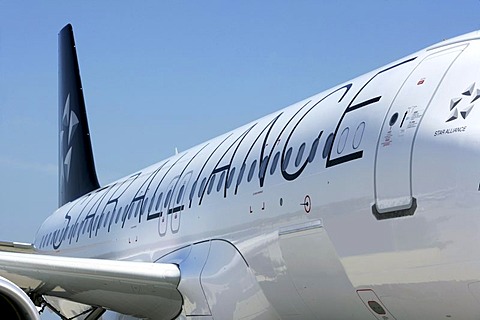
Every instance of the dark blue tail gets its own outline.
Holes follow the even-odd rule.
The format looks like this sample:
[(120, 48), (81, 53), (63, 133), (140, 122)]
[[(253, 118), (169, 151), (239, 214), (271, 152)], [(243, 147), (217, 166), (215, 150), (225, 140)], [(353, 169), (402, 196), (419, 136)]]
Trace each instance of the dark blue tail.
[(89, 131), (83, 92), (72, 27), (69, 23), (59, 32), (59, 89), (58, 93), (59, 97), (59, 207), (93, 190), (99, 188), (99, 184), (96, 173)]

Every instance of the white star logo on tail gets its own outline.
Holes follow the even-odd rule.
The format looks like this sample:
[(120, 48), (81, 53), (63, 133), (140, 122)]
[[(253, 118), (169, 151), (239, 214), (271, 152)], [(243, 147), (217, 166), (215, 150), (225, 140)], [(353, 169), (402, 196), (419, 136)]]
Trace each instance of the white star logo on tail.
[[(65, 178), (68, 182), (70, 171), (71, 158), (73, 149), (71, 144), (72, 140), (78, 126), (79, 122), (78, 118), (74, 111), (70, 107), (70, 94), (68, 94), (66, 100), (63, 112), (62, 121), (62, 129), (60, 132), (59, 142), (62, 149), (62, 153), (63, 159), (61, 159), (60, 173), (60, 177), (63, 181)], [(64, 143), (66, 140), (67, 142), (65, 149), (63, 149)], [(65, 132), (65, 128), (69, 128), (67, 132)], [(66, 149), (68, 152), (64, 153)]]

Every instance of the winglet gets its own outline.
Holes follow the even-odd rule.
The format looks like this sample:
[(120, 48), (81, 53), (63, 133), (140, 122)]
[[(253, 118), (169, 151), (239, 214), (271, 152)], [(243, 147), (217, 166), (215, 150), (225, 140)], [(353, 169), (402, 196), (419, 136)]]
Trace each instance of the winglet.
[(99, 188), (99, 184), (96, 173), (89, 131), (82, 86), (72, 26), (68, 24), (59, 32), (59, 73), (58, 77), (59, 117), (59, 207), (93, 190)]

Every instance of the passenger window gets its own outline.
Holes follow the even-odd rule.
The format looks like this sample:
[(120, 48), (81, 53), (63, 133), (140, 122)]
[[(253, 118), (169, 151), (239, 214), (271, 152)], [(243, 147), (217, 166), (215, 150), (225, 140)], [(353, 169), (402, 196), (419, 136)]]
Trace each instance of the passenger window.
[(95, 218), (94, 223), (92, 226), (94, 228), (91, 230), (94, 230), (98, 224), (97, 224), (99, 220), (100, 216), (97, 215)]
[(130, 205), (128, 213), (128, 220), (130, 220), (134, 210), (135, 210), (136, 203), (134, 203), (130, 204)]
[(72, 238), (77, 226), (75, 222), (70, 229), (70, 231), (68, 235), (68, 239), (71, 239)]
[(365, 128), (365, 122), (361, 122), (358, 126), (355, 133), (352, 143), (352, 145), (353, 149), (357, 149), (359, 146), (362, 140)]
[(269, 158), (268, 156), (265, 156), (262, 161), (260, 167), (259, 174), (259, 178), (262, 179), (265, 175)]
[(154, 202), (154, 196), (150, 202), (150, 205), (148, 210), (149, 214), (152, 210)]
[(76, 224), (75, 223), (70, 227), (69, 232), (67, 236), (67, 239), (71, 239), (74, 232), (76, 228)]
[(277, 152), (274, 157), (272, 161), (272, 163), (270, 169), (270, 174), (273, 175), (275, 171), (279, 160), (280, 154), (280, 152)]
[(223, 185), (223, 183), (225, 176), (225, 171), (222, 171), (222, 172), (219, 179), (217, 186), (217, 191), (218, 193), (221, 189)]
[(302, 159), (306, 144), (304, 143), (303, 142), (299, 148), (295, 162), (295, 166), (298, 167), (300, 164)]
[(282, 170), (285, 171), (287, 169), (290, 159), (292, 152), (292, 147), (290, 147), (287, 152), (285, 156), (284, 160), (282, 164)]
[(176, 201), (177, 204), (179, 204), (182, 198), (184, 192), (185, 186), (186, 185), (182, 185), (179, 191)]
[(127, 217), (128, 212), (129, 214), (129, 209), (131, 208), (131, 204), (130, 206), (128, 205), (127, 205), (124, 210), (123, 216), (122, 217), (122, 221), (125, 221)]
[(215, 180), (216, 175), (214, 174), (213, 174), (210, 179), (209, 185), (208, 187), (207, 194), (210, 194), (213, 188), (213, 187)]
[(137, 202), (130, 204), (130, 211), (129, 209), (128, 219), (130, 219), (135, 213), (136, 215), (136, 211), (138, 207), (138, 203)]
[(102, 213), (99, 219), (98, 224), (95, 229), (99, 229), (102, 223), (104, 218), (104, 214)]
[(111, 224), (115, 222), (116, 213), (117, 213), (115, 209), (114, 209), (112, 214), (111, 217), (109, 224), (109, 226), (113, 225)]
[(156, 207), (155, 205), (155, 210), (157, 211), (159, 210), (163, 195), (163, 192), (160, 192), (160, 194), (157, 200)]
[(318, 136), (314, 141), (312, 145), (312, 147), (309, 155), (308, 160), (310, 163), (313, 162), (314, 159), (316, 154), (319, 143), (320, 138)]
[(247, 164), (243, 163), (239, 173), (239, 175), (237, 179), (237, 184), (236, 182), (237, 187), (239, 186), (242, 180), (243, 176), (246, 166), (246, 165)]
[(137, 204), (137, 205), (134, 216), (136, 218), (138, 215), (139, 211), (141, 208), (141, 203), (140, 200)]
[(207, 179), (205, 178), (204, 177), (201, 183), (200, 187), (198, 191), (198, 197), (201, 197), (204, 190), (205, 190), (206, 184)]
[(83, 220), (80, 224), (80, 226), (78, 230), (78, 236), (81, 234), (84, 226), (84, 222)]
[(121, 217), (122, 212), (122, 208), (121, 206), (117, 214), (117, 216), (115, 222), (116, 223), (120, 222), (119, 221), (120, 216)]
[(252, 178), (257, 164), (257, 160), (254, 160), (251, 165), (248, 175), (247, 180), (247, 182), (250, 182)]
[(141, 214), (143, 214), (145, 211), (148, 205), (150, 199), (148, 197), (146, 198), (145, 199), (143, 203), (142, 210)]
[(105, 228), (110, 216), (110, 211), (109, 211), (106, 216), (105, 218), (103, 227)]
[(78, 236), (80, 233), (80, 223), (75, 223), (75, 226), (73, 231), (72, 229), (72, 234), (71, 238), (73, 239), (75, 236), (76, 235)]
[(342, 132), (340, 136), (339, 141), (337, 147), (337, 154), (341, 154), (343, 151), (345, 147), (349, 134), (349, 127), (346, 127)]
[(197, 181), (195, 181), (192, 186), (191, 191), (189, 197), (190, 202), (193, 199), (195, 192)]
[(230, 171), (228, 177), (227, 186), (225, 187), (230, 188), (231, 184), (232, 184), (235, 172), (235, 167), (233, 167)]
[(332, 132), (327, 138), (327, 140), (326, 140), (322, 155), (324, 159), (327, 158), (328, 155), (332, 146), (334, 135)]
[(77, 230), (80, 230), (80, 224), (77, 222), (76, 222), (74, 227), (72, 231), (71, 238), (74, 238), (76, 233), (77, 233)]
[(172, 194), (172, 189), (170, 189), (167, 193), (164, 204), (164, 208), (166, 208), (170, 201)]

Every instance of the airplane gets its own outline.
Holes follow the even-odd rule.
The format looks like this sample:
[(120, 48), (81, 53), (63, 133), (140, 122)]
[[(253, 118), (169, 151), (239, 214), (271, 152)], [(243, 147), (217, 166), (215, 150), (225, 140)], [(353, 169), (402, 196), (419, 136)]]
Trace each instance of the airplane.
[(480, 35), (479, 31), (446, 40), (254, 121), (109, 184), (101, 186), (97, 178), (72, 25), (66, 25), (59, 34), (59, 208), (42, 223), (32, 243), (2, 242), (0, 246), (0, 308), (7, 319), (40, 319), (39, 311), (48, 307), (63, 319), (373, 319), (478, 319), (480, 313), (480, 125)]

